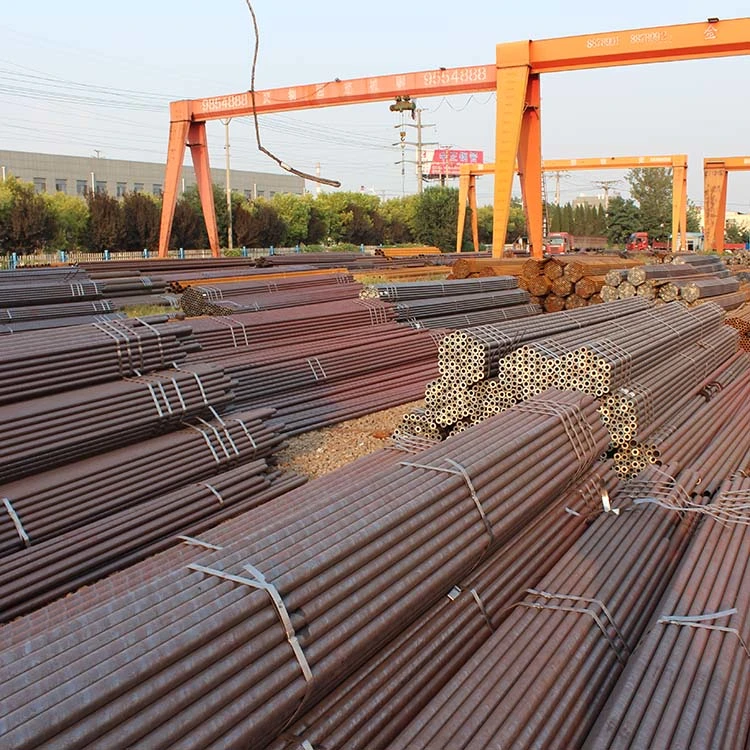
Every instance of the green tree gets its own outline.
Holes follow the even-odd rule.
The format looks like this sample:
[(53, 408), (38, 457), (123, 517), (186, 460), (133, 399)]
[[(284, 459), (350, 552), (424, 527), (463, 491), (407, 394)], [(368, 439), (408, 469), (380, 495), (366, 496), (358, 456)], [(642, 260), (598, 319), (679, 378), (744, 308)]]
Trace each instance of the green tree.
[(414, 242), (414, 227), (418, 195), (413, 195), (400, 198), (391, 199), (379, 204), (378, 211), (383, 220), (383, 244), (388, 245), (408, 244)]
[(161, 213), (161, 201), (155, 197), (145, 193), (127, 193), (122, 200), (123, 230), (123, 247), (128, 250), (139, 250), (145, 248), (155, 249), (158, 245)]
[(613, 196), (609, 201), (607, 216), (607, 228), (606, 235), (610, 245), (616, 245), (623, 246), (631, 233), (639, 230), (641, 220), (639, 209), (632, 199), (626, 199), (619, 196)]
[(672, 170), (665, 168), (638, 168), (629, 170), (625, 177), (629, 184), (632, 198), (638, 205), (640, 218), (640, 231), (647, 231), (651, 239), (663, 240), (667, 238), (671, 230), (672, 208)]
[(181, 198), (176, 203), (170, 242), (170, 247), (174, 249), (182, 248), (186, 249), (206, 247), (208, 243), (203, 216), (190, 201)]
[(234, 216), (233, 227), (238, 245), (250, 247), (262, 247), (279, 246), (287, 233), (287, 227), (274, 206), (263, 198), (248, 202), (242, 201), (234, 210)]
[(527, 237), (527, 228), (525, 212), (520, 199), (513, 197), (511, 201), (509, 209), (509, 216), (505, 240), (505, 243), (512, 243), (521, 237)]
[(477, 208), (477, 220), (480, 245), (490, 245), (493, 240), (494, 216), (494, 210), (492, 206), (483, 206)]
[(337, 193), (322, 193), (317, 197), (316, 201), (329, 232), (328, 237), (332, 243), (375, 244), (382, 242), (384, 226), (382, 218), (378, 212), (380, 202), (379, 197), (355, 192), (339, 192)]
[(19, 181), (14, 181), (9, 185), (10, 197), (9, 209), (6, 214), (5, 239), (4, 245), (9, 250), (19, 252), (35, 251), (47, 247), (51, 242), (56, 234), (57, 228), (55, 217), (42, 196), (35, 193), (33, 185)]
[(688, 200), (687, 207), (686, 231), (691, 232), (700, 232), (700, 211), (696, 205), (692, 201)]
[(270, 201), (280, 217), (284, 222), (286, 227), (286, 236), (280, 244), (287, 246), (293, 246), (306, 241), (309, 233), (309, 225), (312, 208), (312, 201), (311, 196), (288, 193), (276, 193)]
[[(432, 187), (426, 189), (418, 198), (415, 216), (415, 238), (417, 242), (438, 247), (444, 252), (453, 252), (456, 244), (458, 208), (458, 190), (453, 188), (439, 187)], [(466, 245), (466, 236), (463, 241)]]
[(746, 243), (750, 237), (750, 233), (745, 229), (735, 220), (727, 220), (725, 227), (725, 237), (727, 242), (732, 243)]
[(86, 243), (89, 249), (93, 251), (115, 250), (122, 247), (124, 238), (124, 224), (122, 206), (117, 199), (104, 193), (89, 193), (87, 197), (89, 216), (86, 234)]
[(57, 231), (53, 240), (53, 244), (56, 249), (79, 250), (85, 246), (89, 214), (87, 202), (81, 197), (68, 195), (62, 191), (51, 194), (44, 194), (44, 198), (50, 211), (54, 217)]

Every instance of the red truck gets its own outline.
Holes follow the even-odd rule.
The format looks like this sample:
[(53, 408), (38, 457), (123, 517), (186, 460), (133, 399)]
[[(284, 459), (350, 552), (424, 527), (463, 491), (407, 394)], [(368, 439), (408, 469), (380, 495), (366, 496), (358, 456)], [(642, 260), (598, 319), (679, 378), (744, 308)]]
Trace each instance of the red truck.
[(630, 234), (626, 243), (626, 251), (631, 252), (669, 251), (669, 242), (665, 241), (654, 241), (650, 240), (648, 232), (636, 232)]
[(553, 255), (588, 250), (602, 250), (606, 249), (608, 243), (606, 237), (581, 236), (574, 236), (567, 232), (554, 232), (549, 234), (545, 243), (545, 249), (548, 254)]

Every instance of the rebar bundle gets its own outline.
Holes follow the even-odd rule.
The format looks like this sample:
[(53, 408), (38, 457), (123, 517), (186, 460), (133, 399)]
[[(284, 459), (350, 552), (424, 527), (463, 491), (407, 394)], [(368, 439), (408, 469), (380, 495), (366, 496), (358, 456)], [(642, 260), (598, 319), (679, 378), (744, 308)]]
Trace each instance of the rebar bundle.
[(322, 697), (413, 621), (549, 503), (557, 490), (584, 472), (607, 443), (591, 397), (553, 392), (420, 454), (418, 458), (354, 481), (345, 488), (305, 499), (303, 486), (267, 512), (261, 507), (246, 514), (243, 535), (219, 549), (196, 556), (196, 562), (173, 570), (62, 623), (53, 640), (43, 637), (4, 652), (0, 697), (4, 708), (0, 730), (4, 742), (20, 750), (53, 741), (70, 749), (92, 743), (164, 748), (264, 747), (299, 713)]
[(222, 368), (211, 364), (181, 365), (179, 370), (158, 371), (150, 375), (63, 392), (0, 406), (0, 421), (4, 429), (4, 438), (0, 447), (0, 481), (4, 482), (49, 469), (64, 463), (173, 429), (185, 418), (210, 414), (210, 409), (231, 402), (233, 384)]

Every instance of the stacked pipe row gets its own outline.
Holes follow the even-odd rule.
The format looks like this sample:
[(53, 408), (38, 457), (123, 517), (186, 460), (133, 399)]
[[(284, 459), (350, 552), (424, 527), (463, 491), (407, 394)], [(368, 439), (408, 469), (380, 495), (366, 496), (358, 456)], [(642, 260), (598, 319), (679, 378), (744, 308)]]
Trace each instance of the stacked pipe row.
[(370, 298), (379, 299), (389, 302), (400, 302), (406, 300), (413, 300), (448, 297), (465, 294), (474, 294), (499, 291), (518, 288), (518, 280), (512, 276), (503, 276), (490, 279), (480, 279), (414, 282), (401, 284), (393, 283), (370, 284), (365, 286), (360, 293), (360, 298)]
[(516, 288), (501, 291), (472, 294), (464, 294), (432, 299), (424, 299), (406, 300), (394, 303), (396, 319), (402, 321), (411, 321), (445, 315), (470, 312), (474, 311), (529, 304), (530, 300), (528, 293), (522, 289)]
[(12, 508), (13, 517), (4, 511), (0, 518), (0, 556), (20, 551), (55, 538), (68, 531), (182, 486), (211, 476), (235, 465), (270, 456), (284, 440), (283, 424), (277, 420), (269, 421), (274, 411), (268, 408), (248, 411), (182, 426), (176, 431), (76, 461), (0, 485), (0, 496), (7, 507)]
[(3, 739), (15, 747), (34, 747), (51, 740), (70, 748), (88, 743), (142, 745), (150, 748), (264, 746), (300, 710), (317, 701), (418, 616), (549, 503), (556, 491), (587, 469), (606, 444), (606, 433), (597, 418), (594, 399), (578, 394), (548, 394), (465, 435), (420, 454), (418, 463), (407, 462), (369, 475), (340, 490), (306, 496), (304, 486), (281, 500), (246, 514), (244, 534), (219, 550), (205, 552), (190, 566), (168, 572), (60, 625), (54, 639), (40, 638), (6, 652), (8, 666), (0, 687), (4, 708)]
[[(441, 376), (428, 384), (424, 392), (426, 407), (420, 414), (407, 415), (394, 433), (395, 437), (415, 434), (440, 439), (506, 409), (518, 398), (509, 392), (504, 381), (498, 379), (504, 358), (524, 343), (546, 339), (555, 334), (566, 332), (584, 332), (592, 326), (606, 323), (608, 328), (627, 316), (650, 309), (650, 303), (640, 297), (608, 305), (595, 306), (497, 324), (481, 326), (451, 333), (443, 338), (438, 349), (438, 369)], [(533, 373), (526, 368), (525, 372), (530, 378)]]
[(0, 375), (3, 385), (0, 395), (0, 404), (33, 398), (73, 388), (79, 388), (168, 368), (185, 360), (189, 352), (198, 348), (189, 325), (150, 323), (145, 319), (131, 319), (127, 321), (109, 321), (55, 330), (42, 330), (19, 333), (5, 340), (0, 348)]
[[(706, 513), (672, 581), (655, 610), (655, 617), (612, 692), (584, 746), (589, 749), (707, 747), (743, 749), (749, 733), (750, 701), (750, 671), (747, 666), (750, 637), (750, 559), (750, 526), (745, 522), (728, 523)], [(746, 478), (725, 481), (713, 505), (747, 506), (750, 484)]]
[(631, 268), (627, 272), (615, 270), (610, 271), (605, 278), (606, 284), (602, 290), (602, 298), (606, 301), (627, 298), (637, 295), (662, 302), (683, 301), (689, 304), (695, 304), (708, 298), (721, 297), (732, 306), (738, 306), (746, 297), (737, 294), (739, 287), (739, 281), (717, 256), (688, 256), (688, 260), (681, 258), (670, 263), (643, 266)]
[(39, 472), (78, 458), (149, 437), (174, 428), (182, 419), (209, 414), (211, 410), (229, 403), (233, 396), (233, 383), (221, 367), (208, 363), (182, 366), (180, 370), (160, 370), (149, 375), (62, 392), (0, 406), (0, 422), (4, 427), (4, 438), (0, 447), (0, 481), (7, 481)]
[(744, 304), (725, 319), (725, 324), (735, 328), (740, 333), (739, 344), (740, 348), (744, 351), (750, 351), (750, 305)]
[(34, 272), (27, 272), (27, 278), (18, 278), (18, 281), (4, 282), (2, 274), (6, 272), (0, 272), (0, 308), (11, 308), (25, 306), (35, 306), (53, 303), (77, 302), (100, 299), (104, 296), (100, 284), (77, 275), (74, 280), (68, 281), (61, 279), (38, 279)]
[(180, 304), (185, 313), (190, 316), (212, 315), (217, 316), (231, 315), (241, 312), (259, 311), (357, 298), (362, 287), (354, 282), (344, 283), (334, 282), (320, 285), (314, 284), (310, 288), (298, 287), (287, 289), (281, 287), (273, 291), (236, 295), (231, 298), (223, 297), (221, 292), (217, 292), (217, 287), (204, 288), (193, 286), (187, 288), (181, 297)]
[(489, 278), (495, 276), (504, 276), (508, 275), (519, 276), (527, 259), (486, 258), (478, 257), (475, 253), (470, 256), (463, 256), (456, 259), (452, 264), (449, 279)]
[[(617, 510), (601, 515), (546, 576), (515, 603), (507, 618), (389, 747), (395, 750), (440, 747), (463, 748), (510, 747), (580, 748), (627, 747), (671, 748), (696, 743), (693, 727), (727, 738), (730, 744), (697, 742), (696, 746), (744, 747), (747, 735), (748, 681), (747, 654), (731, 633), (734, 642), (722, 661), (732, 672), (715, 674), (708, 690), (705, 680), (693, 680), (701, 653), (697, 648), (679, 683), (674, 663), (661, 658), (667, 683), (661, 699), (653, 700), (659, 672), (653, 667), (653, 649), (641, 654), (640, 638), (654, 628), (663, 629), (656, 621), (664, 615), (680, 615), (671, 607), (655, 606), (668, 589), (675, 569), (688, 544), (699, 513), (684, 513), (684, 498), (692, 498), (692, 509), (711, 513), (706, 501), (717, 481), (746, 464), (750, 456), (749, 411), (737, 408), (738, 397), (748, 398), (748, 376), (725, 391), (717, 391), (713, 402), (690, 419), (692, 440), (669, 439), (677, 462), (658, 469), (652, 466), (643, 473), (637, 486), (614, 491), (610, 505)], [(710, 577), (700, 568), (704, 592), (713, 591), (716, 550), (711, 549)], [(715, 614), (720, 592), (716, 592), (706, 609), (686, 614)], [(619, 728), (612, 717), (622, 717), (629, 702), (637, 706)], [(585, 741), (597, 718), (603, 731), (594, 741)], [(747, 570), (748, 554), (745, 550), (733, 572)], [(644, 731), (631, 746), (626, 739), (642, 725)], [(602, 715), (602, 708), (614, 687), (609, 713)], [(631, 659), (638, 658), (638, 669), (628, 672)], [(644, 726), (642, 710), (647, 705), (648, 715)]]
[(439, 328), (454, 329), (474, 327), (510, 320), (538, 315), (543, 311), (538, 304), (528, 303), (526, 304), (517, 304), (510, 306), (453, 315), (444, 315), (414, 319), (404, 322), (415, 328)]
[(445, 685), (454, 680), (465, 662), (489, 637), (508, 615), (509, 607), (554, 566), (585, 531), (593, 516), (602, 512), (602, 491), (613, 493), (617, 482), (607, 463), (595, 465), (567, 491), (557, 493), (546, 510), (522, 529), (421, 616), (315, 706), (301, 716), (270, 746), (271, 750), (300, 750), (307, 747), (324, 747), (328, 750), (365, 750), (388, 747), (409, 722)]
[(529, 259), (524, 262), (519, 279), (519, 286), (529, 292), (532, 301), (541, 305), (546, 312), (558, 312), (565, 309), (574, 309), (602, 302), (603, 298), (601, 294), (604, 284), (605, 274), (611, 270), (631, 267), (637, 264), (636, 260), (617, 257), (601, 256), (570, 255), (550, 257), (545, 260)]

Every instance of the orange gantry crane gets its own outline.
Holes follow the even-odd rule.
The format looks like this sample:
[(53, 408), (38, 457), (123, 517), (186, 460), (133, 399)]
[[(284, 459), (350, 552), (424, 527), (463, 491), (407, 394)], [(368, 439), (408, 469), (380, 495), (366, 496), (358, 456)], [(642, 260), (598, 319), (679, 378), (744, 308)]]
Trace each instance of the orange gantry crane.
[[(581, 170), (648, 168), (671, 168), (673, 172), (673, 195), (672, 228), (673, 245), (677, 251), (686, 248), (687, 214), (687, 155), (601, 157), (542, 160), (542, 172)], [(471, 213), (471, 225), (474, 250), (479, 250), (476, 190), (476, 179), (479, 174), (495, 174), (496, 165), (491, 163), (461, 165), (459, 179), (459, 206), (456, 251), (461, 253), (466, 216), (467, 200)]]
[(616, 66), (750, 54), (750, 17), (725, 20), (710, 18), (706, 22), (589, 34), (542, 40), (528, 40), (497, 44), (495, 62), (491, 64), (308, 84), (170, 103), (170, 132), (165, 176), (159, 252), (163, 258), (167, 253), (185, 148), (190, 148), (213, 255), (220, 253), (206, 139), (206, 122), (215, 119), (387, 100), (406, 95), (413, 98), (494, 90), (497, 95), (495, 149), (496, 176), (494, 181), (493, 256), (502, 257), (517, 160), (520, 172), (522, 193), (533, 257), (541, 257), (543, 251), (542, 210), (541, 106), (540, 77), (543, 73)]
[(704, 247), (720, 252), (724, 250), (725, 243), (724, 236), (725, 229), (728, 173), (732, 171), (750, 171), (750, 157), (737, 157), (709, 158), (704, 159)]

